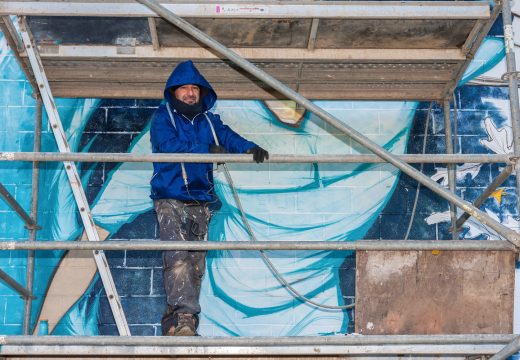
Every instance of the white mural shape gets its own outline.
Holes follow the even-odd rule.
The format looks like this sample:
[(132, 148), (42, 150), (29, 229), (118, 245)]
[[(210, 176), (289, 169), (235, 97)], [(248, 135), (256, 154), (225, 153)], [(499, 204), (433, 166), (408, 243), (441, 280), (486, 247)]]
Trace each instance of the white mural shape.
[(489, 116), (484, 119), (484, 124), (488, 139), (481, 139), (480, 143), (491, 151), (497, 154), (509, 154), (513, 152), (513, 137), (512, 130), (511, 126), (505, 126), (498, 129), (495, 123)]
[[(457, 165), (456, 177), (457, 181), (462, 181), (469, 175), (473, 180), (477, 176), (481, 168), (482, 164), (474, 163), (465, 163), (467, 164)], [(446, 167), (435, 167), (436, 173), (430, 177), (438, 183), (443, 186), (448, 186), (448, 176)]]
[[(504, 240), (504, 238), (500, 235), (497, 232), (476, 220), (474, 217), (470, 217), (462, 226), (464, 230), (463, 233), (463, 238), (468, 239), (484, 238), (488, 240)], [(441, 223), (451, 223), (450, 211), (444, 211), (446, 212), (434, 213), (425, 219), (428, 225), (433, 225)], [(496, 214), (488, 209), (484, 209), (485, 213), (495, 220), (500, 222), (500, 220)], [(461, 216), (464, 212), (458, 209), (457, 216)]]

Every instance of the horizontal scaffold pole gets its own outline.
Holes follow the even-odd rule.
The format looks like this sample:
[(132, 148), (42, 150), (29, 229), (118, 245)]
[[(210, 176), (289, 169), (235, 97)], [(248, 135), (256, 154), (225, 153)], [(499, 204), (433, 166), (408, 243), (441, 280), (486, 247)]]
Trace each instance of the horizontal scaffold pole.
[(160, 346), (262, 346), (285, 345), (358, 345), (411, 344), (464, 344), (468, 343), (477, 344), (507, 344), (515, 339), (515, 335), (507, 334), (458, 334), (454, 335), (392, 335), (324, 336), (258, 337), (173, 337), (139, 336), (126, 337), (114, 336), (0, 336), (0, 345), (33, 345), (37, 344), (48, 345), (113, 345)]
[(492, 355), (512, 339), (513, 335), (373, 335), (367, 336), (274, 337), (176, 337), (138, 336), (126, 337), (104, 336), (0, 336), (0, 354), (5, 355), (73, 355), (121, 355), (132, 355), (197, 356), (210, 357), (258, 355), (267, 356), (297, 355), (301, 356), (316, 355), (339, 355), (368, 354), (375, 355), (420, 354), (425, 355), (429, 354)]
[(259, 241), (255, 242), (245, 241), (218, 241), (198, 242), (142, 240), (113, 240), (100, 242), (72, 241), (0, 241), (0, 250), (133, 250), (365, 250), (369, 251), (382, 250), (400, 251), (405, 250), (477, 250), (500, 251), (514, 251), (515, 247), (507, 241), (499, 240), (475, 240), (453, 241), (423, 240), (370, 240), (348, 241), (341, 242), (337, 241)]
[(172, 12), (167, 9), (155, 0), (135, 0), (145, 5), (166, 20), (184, 31), (225, 58), (229, 60), (256, 78), (260, 80), (289, 99), (294, 101), (323, 120), (330, 125), (351, 137), (354, 141), (393, 165), (412, 178), (418, 181), (438, 195), (452, 203), (471, 215), (478, 221), (488, 226), (520, 248), (520, 234), (497, 221), (465, 200), (441, 186), (436, 182), (382, 147), (369, 138), (314, 103), (242, 57)]
[[(218, 2), (210, 1), (164, 1), (164, 7), (184, 17), (211, 18), (274, 18), (278, 19), (311, 18), (345, 18), (354, 20), (373, 19), (401, 19), (405, 18), (414, 19), (486, 19), (489, 15), (489, 6), (485, 3), (478, 2), (460, 3), (451, 1), (447, 2), (418, 1), (408, 2), (366, 1), (361, 2), (292, 0), (287, 2), (273, 1), (250, 1), (239, 0)], [(58, 0), (2, 0), (0, 8), (0, 15), (39, 16), (91, 16), (114, 17), (144, 17), (155, 16), (154, 12), (130, 0), (101, 1), (83, 0), (68, 1)]]
[[(254, 162), (252, 154), (204, 154), (182, 153), (168, 154), (164, 153), (146, 154), (116, 153), (65, 153), (43, 152), (0, 152), (0, 161), (28, 161), (51, 162), (73, 161), (82, 162), (179, 162), (196, 163), (203, 162), (212, 163), (216, 162), (235, 163), (250, 163)], [(516, 157), (511, 155), (495, 154), (455, 154), (451, 155), (441, 154), (408, 154), (395, 156), (405, 163), (493, 163), (501, 163), (510, 164), (516, 162)], [(275, 163), (386, 163), (387, 161), (376, 155), (368, 154), (326, 155), (286, 155), (272, 154), (266, 162)]]

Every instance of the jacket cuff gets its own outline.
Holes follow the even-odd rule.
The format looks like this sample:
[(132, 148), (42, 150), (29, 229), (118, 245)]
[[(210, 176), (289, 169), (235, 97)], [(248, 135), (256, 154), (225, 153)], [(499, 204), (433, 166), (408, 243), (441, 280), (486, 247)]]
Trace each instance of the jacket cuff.
[(243, 152), (246, 153), (247, 153), (254, 148), (258, 146), (257, 144), (250, 142), (249, 141), (250, 145), (251, 146), (247, 147), (247, 149)]

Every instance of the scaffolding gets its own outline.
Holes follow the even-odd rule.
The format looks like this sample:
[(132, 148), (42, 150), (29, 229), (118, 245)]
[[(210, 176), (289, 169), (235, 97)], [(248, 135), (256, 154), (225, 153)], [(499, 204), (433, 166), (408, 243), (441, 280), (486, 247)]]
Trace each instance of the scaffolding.
[[(29, 336), (35, 249), (92, 250), (107, 293), (120, 335), (131, 335), (102, 250), (213, 250), (217, 249), (280, 250), (486, 250), (518, 252), (520, 235), (478, 209), (485, 199), (506, 180), (514, 170), (517, 175), (517, 190), (520, 194), (520, 169), (515, 166), (520, 155), (520, 114), (510, 5), (508, 1), (497, 2), (490, 12), (488, 2), (430, 2), (426, 1), (394, 2), (327, 2), (313, 1), (226, 3), (231, 11), (215, 13), (213, 3), (165, 2), (161, 4), (154, 0), (120, 1), (77, 1), (64, 2), (58, 1), (5, 1), (0, 4), (1, 28), (37, 96), (34, 151), (30, 153), (0, 152), (0, 161), (33, 161), (32, 209), (28, 215), (2, 185), (0, 193), (24, 221), (30, 232), (29, 241), (0, 241), (0, 250), (28, 249), (27, 289), (1, 271), (0, 277), (26, 299), (23, 336), (0, 336), (0, 355), (8, 357), (23, 354), (27, 356), (196, 356), (200, 358), (234, 356), (293, 356), (418, 355), (492, 356), (493, 360), (504, 359), (520, 350), (520, 337), (513, 335), (429, 335), (259, 338), (88, 337)], [(459, 227), (471, 216), (494, 230), (507, 241), (359, 241), (351, 243), (309, 242), (247, 242), (199, 243), (131, 241), (100, 242), (74, 162), (252, 162), (252, 155), (151, 154), (147, 155), (92, 153), (71, 153), (54, 102), (54, 96), (126, 98), (160, 98), (163, 76), (153, 75), (163, 62), (181, 58), (196, 58), (209, 68), (219, 68), (223, 72), (216, 75), (217, 91), (224, 98), (283, 98), (292, 100), (371, 151), (374, 155), (327, 155), (305, 156), (272, 155), (269, 161), (275, 163), (347, 163), (388, 162), (449, 202), (454, 240)], [(501, 10), (503, 16), (507, 69), (515, 152), (511, 155), (454, 154), (450, 116), (450, 101), (454, 90)], [(306, 98), (435, 100), (443, 103), (447, 154), (395, 156)], [(31, 33), (26, 16), (146, 17), (153, 44), (142, 46), (131, 41), (113, 45), (55, 45), (37, 41)], [(45, 161), (63, 162), (88, 236), (88, 242), (36, 242), (38, 197), (38, 163)], [(299, 19), (302, 27), (308, 27), (308, 37), (302, 39), (300, 48), (251, 48), (251, 42), (230, 50), (226, 37), (220, 42), (198, 28), (208, 27), (207, 18), (217, 21), (237, 20), (241, 26), (255, 27), (257, 23), (249, 20)], [(460, 162), (505, 163), (506, 167), (472, 205), (456, 195), (455, 164)], [(377, 37), (370, 40), (376, 47), (363, 50), (347, 40), (339, 49), (330, 46), (325, 34), (333, 27), (351, 26), (354, 33), (369, 21), (380, 21), (383, 33), (394, 28), (394, 43), (403, 48), (377, 49)], [(432, 46), (428, 49), (404, 48), (397, 34), (402, 24), (433, 32), (433, 23), (452, 30), (448, 37), (460, 45), (455, 47), (436, 33), (430, 39)], [(40, 153), (41, 107), (43, 103), (61, 153)], [(410, 163), (448, 163), (449, 191), (413, 167)], [(145, 86), (128, 90), (128, 76), (115, 68), (118, 61), (144, 72)], [(173, 39), (165, 35), (169, 30), (158, 24), (158, 18), (174, 25), (205, 46), (195, 46), (180, 35)], [(325, 80), (310, 75), (317, 65), (329, 70), (333, 77), (334, 92), (317, 85)], [(102, 69), (116, 69), (114, 77), (104, 80)], [(81, 88), (74, 85), (89, 75), (93, 80)], [(18, 30), (13, 23), (10, 15), (20, 16)], [(81, 73), (78, 68), (86, 64), (94, 65)], [(462, 209), (465, 214), (457, 219), (456, 208)], [(196, 27), (182, 17), (191, 18), (200, 26)], [(411, 69), (417, 70), (418, 75), (410, 76)], [(185, 45), (181, 50), (176, 49), (179, 43)], [(289, 86), (276, 79), (280, 76)]]

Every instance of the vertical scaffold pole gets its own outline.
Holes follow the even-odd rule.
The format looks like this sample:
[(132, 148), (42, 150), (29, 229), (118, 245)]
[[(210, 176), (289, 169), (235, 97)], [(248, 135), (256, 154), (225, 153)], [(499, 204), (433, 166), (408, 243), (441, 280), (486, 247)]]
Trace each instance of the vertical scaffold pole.
[[(502, 0), (502, 15), (504, 30), (504, 37), (506, 57), (507, 71), (506, 75), (508, 79), (510, 104), (511, 120), (514, 141), (513, 143), (515, 156), (520, 156), (520, 114), (517, 76), (514, 47), (514, 41), (511, 9), (509, 0)], [(517, 216), (520, 216), (520, 165), (515, 166), (517, 194)]]
[[(60, 152), (71, 152), (57, 109), (44, 69), (41, 59), (35, 46), (24, 18), (20, 18), (19, 22), (21, 37), (34, 74), (57, 145)], [(94, 257), (116, 324), (118, 330), (120, 335), (130, 335), (130, 331), (126, 319), (108, 264), (106, 257), (103, 251), (93, 251)], [(66, 161), (64, 165), (79, 211), (85, 230), (85, 232), (89, 241), (100, 241), (99, 235), (95, 226), (90, 209), (76, 166), (74, 162)]]
[[(444, 116), (444, 120), (446, 152), (448, 154), (454, 154), (454, 149), (452, 135), (452, 129), (450, 111), (450, 100), (448, 96), (443, 102)], [(456, 227), (457, 217), (456, 208), (454, 202), (449, 202), (450, 215), (452, 226), (451, 225), (452, 233), (452, 239), (457, 241), (458, 237), (458, 232)], [(454, 193), (456, 192), (456, 187), (455, 168), (456, 164), (447, 164), (448, 186), (451, 192)]]
[[(514, 36), (512, 22), (511, 4), (509, 0), (502, 0), (502, 16), (504, 31), (504, 37), (506, 57), (507, 72), (509, 95), (511, 118), (511, 123), (514, 139), (513, 144), (514, 154), (516, 157), (520, 155), (520, 109), (518, 89), (518, 84), (515, 54)], [(516, 163), (515, 168), (516, 177), (517, 211), (517, 216), (520, 217), (520, 165)], [(517, 337), (513, 343), (500, 353), (507, 352), (507, 349), (512, 349), (511, 354), (502, 356), (498, 354), (493, 357), (493, 359), (504, 359), (520, 350), (520, 337)], [(515, 288), (515, 294), (518, 294), (518, 288)], [(515, 303), (519, 301), (519, 299), (515, 299)], [(514, 314), (516, 320), (518, 314)], [(515, 322), (514, 327), (519, 326)], [(516, 272), (518, 276), (518, 268)]]
[[(40, 171), (39, 162), (34, 161), (32, 165), (32, 178), (31, 205), (30, 216), (33, 220), (36, 225), (37, 223), (38, 216), (39, 188), (39, 175)], [(41, 148), (41, 135), (42, 113), (42, 101), (36, 89), (34, 89), (34, 96), (36, 96), (36, 104), (33, 152), (40, 152)], [(34, 250), (29, 250), (27, 256), (26, 279), (26, 287), (32, 294), (34, 279)], [(32, 296), (25, 299), (24, 309), (23, 332), (26, 336), (31, 333), (31, 323), (32, 301)], [(35, 227), (30, 230), (29, 237), (29, 241), (35, 241), (37, 228)]]

